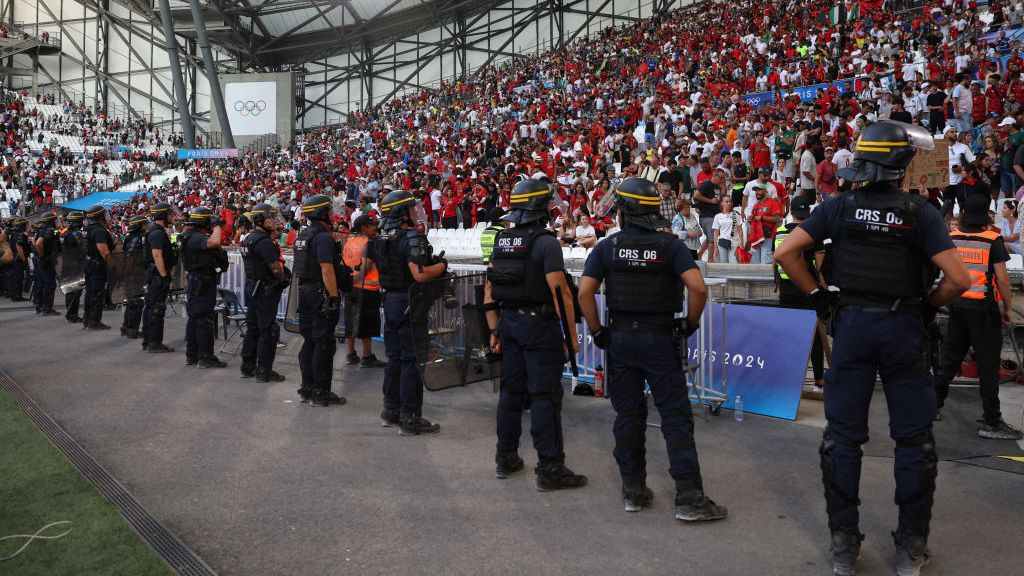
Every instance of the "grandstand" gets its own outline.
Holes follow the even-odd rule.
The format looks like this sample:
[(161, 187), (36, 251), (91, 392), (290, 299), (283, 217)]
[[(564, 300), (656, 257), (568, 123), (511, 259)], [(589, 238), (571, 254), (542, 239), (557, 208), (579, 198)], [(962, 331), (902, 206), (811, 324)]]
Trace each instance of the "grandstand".
[[(288, 381), (269, 386), (180, 365), (188, 297), (176, 283), (166, 312), (167, 334), (179, 354), (143, 355), (117, 338), (50, 324), (17, 302), (0, 302), (0, 435), (20, 411), (4, 412), (8, 395), (118, 513), (96, 520), (66, 499), (63, 483), (40, 499), (50, 478), (19, 473), (9, 513), (0, 493), (0, 573), (23, 574), (546, 574), (828, 574), (831, 568), (817, 452), (826, 420), (819, 384), (803, 355), (812, 340), (832, 342), (814, 315), (784, 316), (769, 245), (776, 228), (753, 216), (756, 209), (789, 223), (791, 201), (802, 194), (819, 206), (846, 191), (836, 172), (850, 164), (860, 133), (878, 120), (899, 119), (931, 131), (941, 157), (921, 153), (906, 192), (924, 195), (954, 223), (968, 194), (991, 197), (991, 229), (1004, 239), (1015, 295), (1024, 280), (1024, 0), (374, 0), (0, 0), (0, 218), (39, 216), (104, 192), (115, 236), (158, 201), (171, 203), (179, 216), (204, 205), (224, 222), (230, 266), (217, 287), (217, 353), (238, 352), (246, 326), (246, 280), (237, 244), (258, 202), (278, 208), (283, 263), (291, 267), (304, 197), (330, 195), (334, 238), (345, 243), (358, 216), (380, 219), (379, 200), (390, 190), (409, 190), (425, 207), (427, 240), (473, 292), (483, 280), (481, 235), (509, 206), (510, 191), (522, 179), (545, 179), (566, 204), (548, 222), (569, 272), (578, 278), (589, 256), (620, 229), (596, 207), (626, 177), (643, 177), (658, 185), (661, 214), (695, 256), (712, 295), (698, 343), (685, 346), (705, 485), (730, 511), (729, 520), (699, 529), (671, 522), (673, 483), (652, 407), (648, 481), (656, 495), (651, 513), (623, 517), (611, 432), (616, 416), (605, 399), (567, 395), (563, 422), (568, 460), (591, 478), (588, 488), (541, 501), (525, 483), (492, 482), (497, 381), (426, 394), (426, 405), (444, 424), (444, 434), (415, 448), (379, 431), (380, 371), (334, 362), (335, 390), (344, 389), (349, 405), (308, 415), (291, 386), (299, 381), (298, 281), (280, 298), (277, 367)], [(977, 438), (978, 385), (967, 358), (936, 431), (940, 476), (930, 542), (935, 554), (930, 574), (1020, 573), (1024, 560), (1017, 541), (1024, 442)], [(861, 529), (870, 535), (857, 574), (889, 574), (893, 445), (884, 433), (888, 406), (879, 392), (870, 404), (873, 439), (864, 446)], [(1003, 340), (1000, 397), (1006, 422), (1024, 425), (1024, 317), (1017, 308)], [(469, 359), (469, 315), (477, 304), (453, 287), (444, 300), (451, 322), (431, 311), (430, 364), (457, 349)], [(609, 361), (581, 322), (577, 375), (565, 366), (564, 386), (595, 385)], [(28, 534), (65, 517), (75, 524), (71, 535), (7, 550), (5, 535)], [(27, 451), (0, 457), (0, 469), (49, 470), (57, 464), (22, 465)], [(460, 330), (466, 342), (442, 347), (433, 338)], [(734, 417), (738, 390), (743, 392), (748, 417)], [(95, 523), (121, 527), (80, 536)], [(709, 184), (717, 203), (700, 201)]]

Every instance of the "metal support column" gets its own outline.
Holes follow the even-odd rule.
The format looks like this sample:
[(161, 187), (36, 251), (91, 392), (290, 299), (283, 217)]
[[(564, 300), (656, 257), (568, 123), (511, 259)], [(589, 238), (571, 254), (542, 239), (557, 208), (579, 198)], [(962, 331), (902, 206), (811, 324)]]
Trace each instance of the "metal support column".
[(172, 78), (185, 141), (185, 147), (190, 148), (195, 147), (195, 131), (192, 116), (190, 112), (186, 90), (178, 53), (177, 44), (173, 29), (169, 0), (159, 0), (160, 12), (160, 18), (164, 32), (166, 47), (170, 64)]
[(214, 106), (218, 117), (224, 148), (235, 148), (234, 142), (220, 85), (215, 62), (213, 58), (207, 35), (205, 19), (200, 6), (198, 0), (190, 0), (191, 10), (196, 31), (196, 37), (206, 71), (206, 75), (209, 83)]

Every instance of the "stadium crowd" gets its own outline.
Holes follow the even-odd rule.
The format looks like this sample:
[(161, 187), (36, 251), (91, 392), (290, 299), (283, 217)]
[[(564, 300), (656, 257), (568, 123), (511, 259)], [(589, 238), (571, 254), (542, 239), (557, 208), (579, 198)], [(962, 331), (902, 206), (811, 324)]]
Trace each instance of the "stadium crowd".
[[(595, 217), (594, 206), (622, 177), (640, 176), (657, 182), (663, 195), (662, 212), (695, 254), (713, 261), (771, 262), (773, 236), (795, 195), (812, 195), (819, 201), (839, 193), (843, 185), (835, 173), (852, 159), (851, 147), (866, 124), (888, 118), (920, 124), (950, 143), (949, 187), (919, 190), (947, 209), (974, 191), (1007, 198), (994, 217), (1011, 247), (1020, 247), (1016, 197), (1024, 174), (1022, 46), (1013, 33), (1024, 21), (1022, 4), (994, 2), (981, 15), (973, 1), (885, 2), (874, 0), (848, 4), (837, 24), (835, 2), (743, 1), (703, 2), (570, 42), (566, 48), (482, 69), (471, 78), (412, 93), (351, 115), (346, 126), (312, 130), (288, 146), (248, 151), (235, 160), (187, 160), (180, 175), (158, 184), (153, 174), (176, 163), (164, 147), (182, 145), (182, 138), (141, 121), (107, 118), (102, 111), (65, 101), (59, 114), (48, 115), (27, 104), (54, 102), (39, 95), (5, 93), (2, 136), (7, 146), (0, 187), (22, 191), (22, 202), (42, 207), (52, 203), (56, 191), (66, 200), (139, 180), (139, 197), (113, 211), (123, 221), (153, 202), (165, 200), (185, 209), (204, 203), (232, 227), (257, 201), (276, 203), (288, 223), (296, 219), (303, 196), (323, 192), (336, 198), (336, 227), (348, 227), (356, 214), (372, 213), (377, 197), (387, 189), (408, 189), (424, 200), (433, 227), (468, 227), (492, 218), (519, 178), (543, 175), (555, 184), (572, 209), (551, 224), (565, 245), (590, 246), (609, 231), (611, 219)], [(87, 146), (84, 157), (47, 141), (43, 133), (71, 135)], [(796, 89), (839, 80), (808, 95)], [(116, 180), (106, 179), (111, 161), (120, 164)], [(43, 146), (39, 154), (28, 152), (32, 139)], [(742, 95), (760, 93), (756, 102)]]

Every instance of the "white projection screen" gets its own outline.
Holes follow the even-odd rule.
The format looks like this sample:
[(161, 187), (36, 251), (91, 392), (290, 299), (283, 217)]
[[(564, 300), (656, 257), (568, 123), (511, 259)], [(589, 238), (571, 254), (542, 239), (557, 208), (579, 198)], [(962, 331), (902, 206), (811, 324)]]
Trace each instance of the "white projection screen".
[(227, 115), (232, 134), (237, 136), (244, 135), (263, 135), (277, 132), (277, 82), (231, 82), (225, 84), (224, 96)]

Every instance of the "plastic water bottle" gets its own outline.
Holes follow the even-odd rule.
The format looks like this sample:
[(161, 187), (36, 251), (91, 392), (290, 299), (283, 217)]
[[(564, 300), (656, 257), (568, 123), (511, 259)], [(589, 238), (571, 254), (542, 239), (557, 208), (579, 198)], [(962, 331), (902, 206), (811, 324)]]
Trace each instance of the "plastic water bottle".
[(735, 400), (734, 407), (734, 415), (735, 421), (740, 422), (744, 421), (744, 414), (743, 405), (741, 397), (737, 395)]

